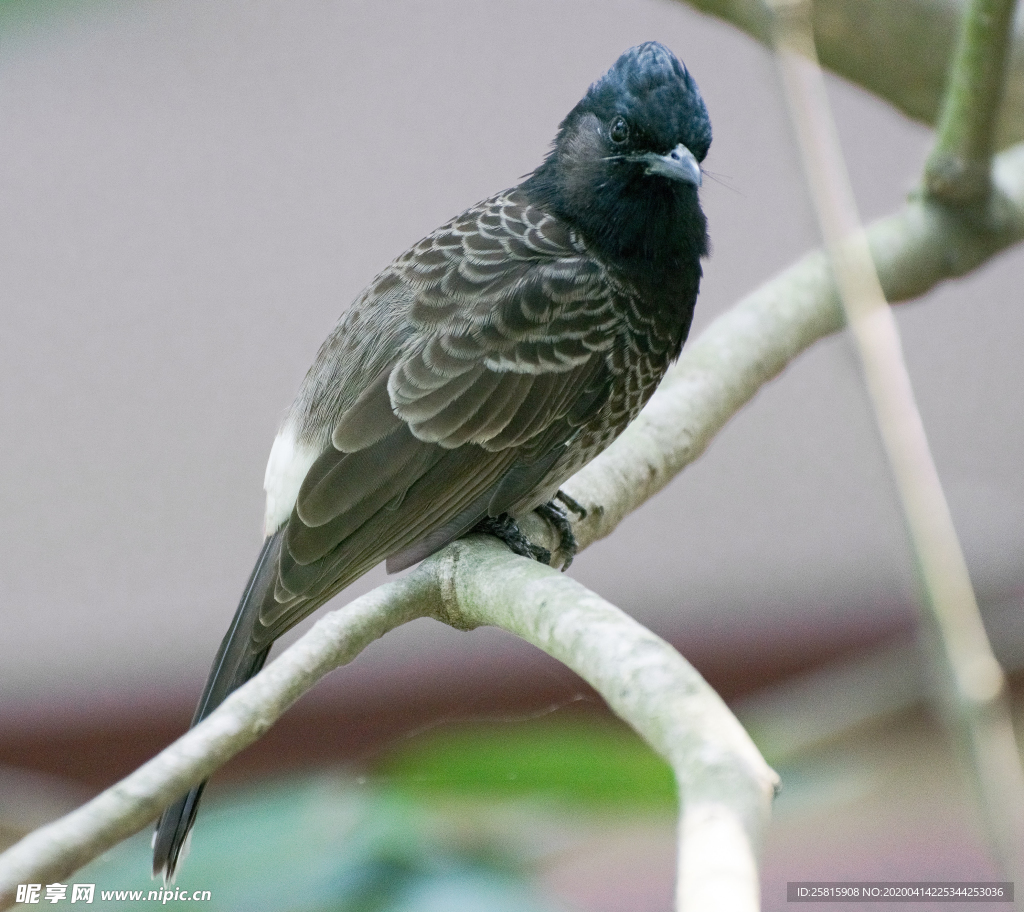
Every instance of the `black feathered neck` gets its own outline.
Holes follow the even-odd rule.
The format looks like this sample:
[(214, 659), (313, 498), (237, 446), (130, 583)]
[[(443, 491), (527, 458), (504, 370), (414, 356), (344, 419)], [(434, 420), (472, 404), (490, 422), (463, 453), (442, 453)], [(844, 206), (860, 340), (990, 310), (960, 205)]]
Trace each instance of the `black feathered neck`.
[(612, 164), (599, 168), (578, 167), (577, 173), (567, 177), (559, 172), (559, 163), (549, 159), (521, 185), (531, 201), (577, 228), (597, 251), (610, 259), (626, 261), (640, 259), (659, 266), (680, 255), (701, 257), (707, 254), (706, 222), (694, 188), (662, 179), (653, 181), (627, 167), (619, 168)]
[(532, 202), (563, 220), (580, 232), (595, 253), (631, 276), (638, 273), (671, 283), (672, 273), (700, 271), (699, 259), (708, 253), (707, 223), (694, 187), (645, 174), (643, 166), (607, 155), (594, 115), (576, 112), (576, 122), (564, 122), (555, 146), (542, 165), (520, 185)]

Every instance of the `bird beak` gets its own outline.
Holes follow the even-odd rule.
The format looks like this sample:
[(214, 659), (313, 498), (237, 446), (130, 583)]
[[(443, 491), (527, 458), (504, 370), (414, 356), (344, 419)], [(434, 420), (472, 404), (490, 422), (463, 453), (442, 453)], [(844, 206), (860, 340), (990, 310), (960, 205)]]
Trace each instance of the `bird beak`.
[(680, 143), (666, 155), (659, 155), (655, 153), (648, 153), (641, 158), (647, 163), (646, 173), (663, 176), (670, 179), (698, 187), (702, 186), (702, 176), (700, 164), (692, 153), (684, 144)]

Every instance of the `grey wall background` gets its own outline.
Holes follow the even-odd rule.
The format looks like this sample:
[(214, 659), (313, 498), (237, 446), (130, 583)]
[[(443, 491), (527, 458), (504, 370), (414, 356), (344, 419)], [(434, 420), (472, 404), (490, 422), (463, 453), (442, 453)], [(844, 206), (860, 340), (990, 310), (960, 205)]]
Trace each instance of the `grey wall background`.
[[(8, 726), (194, 698), (260, 545), (263, 467), (278, 422), (320, 342), (344, 307), (382, 266), (437, 224), (536, 167), (564, 114), (625, 47), (655, 37), (679, 53), (701, 84), (716, 130), (703, 195), (714, 241), (694, 331), (817, 242), (772, 64), (764, 50), (732, 29), (667, 0), (387, 3), (258, 0), (8, 3), (0, 13), (0, 577), (0, 699)], [(850, 630), (906, 623), (912, 612), (912, 576), (899, 518), (849, 348), (832, 338), (798, 361), (733, 421), (701, 460), (609, 539), (579, 557), (572, 574), (661, 632), (767, 649), (796, 648)], [(924, 417), (979, 592), (988, 604), (1020, 610), (1024, 504), (1020, 276), (1024, 257), (1018, 250), (898, 314)], [(859, 91), (832, 81), (833, 99), (865, 218), (891, 211), (913, 183), (930, 135)], [(527, 648), (492, 630), (463, 635), (420, 621), (371, 648), (343, 682), (350, 691), (482, 672), (500, 655), (524, 655)], [(349, 590), (353, 596), (383, 581), (380, 569)]]

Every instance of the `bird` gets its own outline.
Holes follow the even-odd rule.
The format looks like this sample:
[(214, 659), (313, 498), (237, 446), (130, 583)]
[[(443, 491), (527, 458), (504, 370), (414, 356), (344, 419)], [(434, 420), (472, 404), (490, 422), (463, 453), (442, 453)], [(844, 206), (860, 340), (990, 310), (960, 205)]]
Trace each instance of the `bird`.
[[(350, 305), (320, 349), (273, 443), (265, 474), (265, 542), (216, 657), (191, 725), (196, 725), (263, 666), (273, 641), (382, 560), (390, 573), (409, 567), (472, 530), (494, 533), (519, 554), (549, 561), (550, 553), (526, 540), (515, 521), (536, 509), (555, 523), (570, 561), (575, 547), (566, 510), (584, 512), (559, 486), (610, 444), (638, 414), (681, 349), (690, 327), (710, 241), (698, 194), (712, 133), (708, 112), (695, 80), (673, 52), (655, 40), (626, 50), (562, 120), (547, 156), (518, 184), (464, 211), (397, 257)], [(197, 813), (204, 782), (162, 812), (153, 840), (153, 874), (172, 882)]]

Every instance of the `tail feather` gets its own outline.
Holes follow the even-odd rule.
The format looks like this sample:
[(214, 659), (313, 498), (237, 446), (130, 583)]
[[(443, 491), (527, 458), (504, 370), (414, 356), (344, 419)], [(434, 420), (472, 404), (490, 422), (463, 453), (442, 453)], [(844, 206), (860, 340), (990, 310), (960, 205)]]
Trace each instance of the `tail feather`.
[[(193, 728), (214, 711), (228, 695), (258, 673), (267, 658), (270, 646), (259, 647), (254, 643), (252, 634), (258, 619), (261, 606), (268, 592), (273, 592), (283, 536), (282, 529), (267, 539), (246, 586), (232, 622), (221, 644), (191, 724)], [(184, 851), (206, 782), (196, 786), (165, 810), (159, 819), (153, 841), (153, 875), (162, 876), (165, 883), (173, 881), (177, 865), (184, 856)]]

